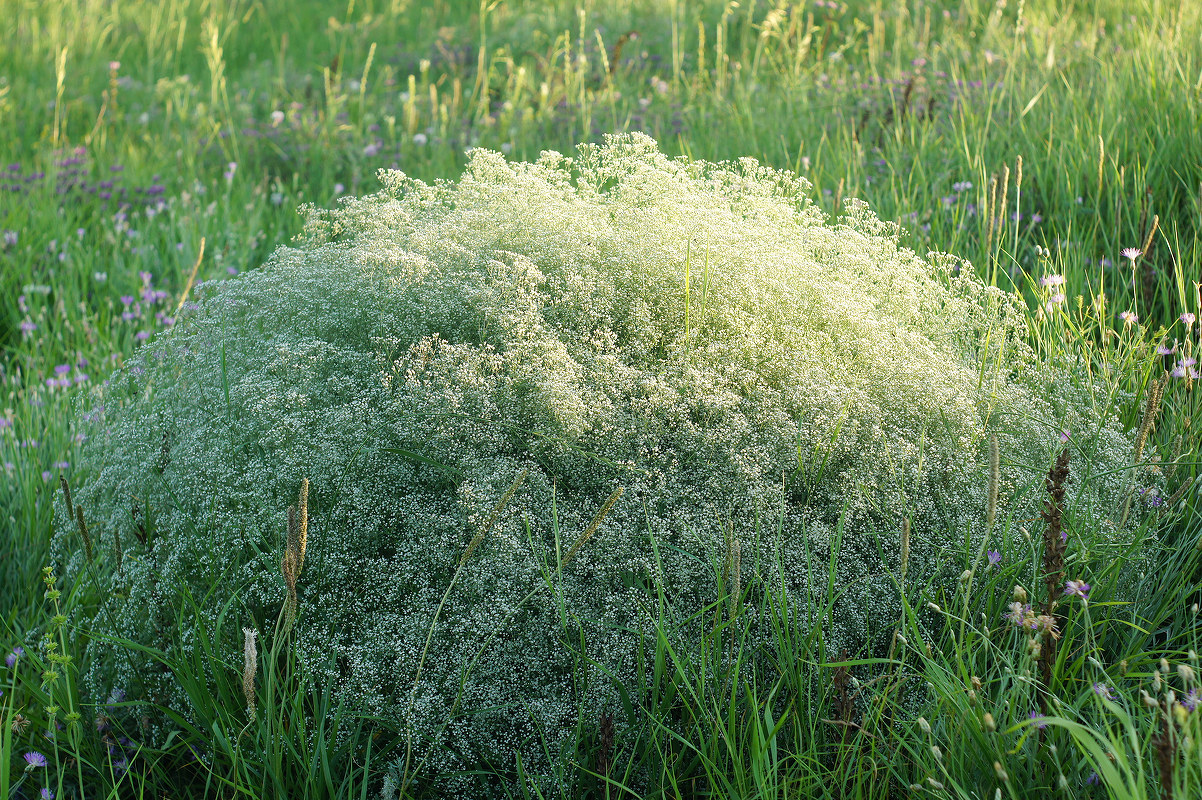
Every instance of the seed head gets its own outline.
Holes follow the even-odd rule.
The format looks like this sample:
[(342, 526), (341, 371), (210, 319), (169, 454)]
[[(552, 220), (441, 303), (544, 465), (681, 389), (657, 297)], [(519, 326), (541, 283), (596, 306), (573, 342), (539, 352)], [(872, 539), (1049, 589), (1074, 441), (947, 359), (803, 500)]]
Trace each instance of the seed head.
[(256, 704), (255, 697), (255, 679), (257, 671), (257, 649), (256, 644), (257, 630), (250, 628), (243, 628), (244, 638), (244, 663), (242, 687), (248, 710), (251, 717), (255, 715)]

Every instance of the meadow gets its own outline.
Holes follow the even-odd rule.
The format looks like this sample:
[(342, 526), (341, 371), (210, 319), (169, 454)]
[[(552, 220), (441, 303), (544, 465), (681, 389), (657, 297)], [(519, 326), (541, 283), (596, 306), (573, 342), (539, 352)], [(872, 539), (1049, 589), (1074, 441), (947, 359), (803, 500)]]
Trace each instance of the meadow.
[[(346, 4), (269, 0), (0, 0), (0, 600), (0, 797), (434, 797), (453, 790), (474, 797), (1191, 798), (1202, 784), (1202, 717), (1198, 708), (1200, 568), (1198, 340), (1202, 298), (1202, 5), (1167, 0), (811, 2), (349, 0)], [(949, 581), (907, 579), (908, 519), (880, 547), (898, 554), (897, 569), (880, 578), (900, 612), (884, 649), (837, 650), (817, 627), (783, 625), (800, 605), (820, 619), (838, 605), (834, 543), (827, 595), (794, 597), (730, 553), (717, 569), (721, 591), (706, 608), (674, 609), (659, 587), (660, 624), (640, 679), (612, 712), (578, 719), (565, 744), (549, 742), (537, 775), (518, 763), (479, 762), (451, 781), (412, 759), (412, 736), (390, 719), (347, 703), (290, 644), (293, 608), (244, 641), (237, 612), (184, 648), (178, 634), (140, 652), (187, 701), (181, 709), (86, 689), (93, 618), (108, 602), (96, 572), (65, 578), (65, 540), (83, 548), (61, 512), (63, 491), (90, 483), (77, 457), (88, 433), (79, 400), (164, 334), (196, 296), (253, 271), (303, 230), (302, 205), (326, 208), (381, 189), (378, 169), (396, 169), (423, 181), (458, 178), (475, 147), (523, 161), (635, 130), (651, 135), (666, 154), (719, 162), (748, 156), (805, 180), (815, 205), (835, 220), (849, 199), (864, 200), (915, 253), (947, 252), (1023, 304), (1026, 342), (1042, 362), (1091, 382), (1096, 410), (1135, 442), (1132, 459), (1109, 467), (1129, 488), (1095, 517), (1067, 503), (1064, 486), (1093, 455), (1081, 430), (1053, 430), (1047, 463), (987, 463), (975, 477), (991, 509), (979, 535), (944, 553)], [(203, 601), (180, 592), (155, 609), (175, 634), (196, 627)], [(768, 644), (743, 637), (738, 606), (774, 631)], [(1018, 497), (997, 497), (998, 472), (1024, 475)], [(95, 571), (120, 570), (136, 546), (98, 558)], [(1037, 517), (1014, 514), (1019, 498), (1041, 506)]]

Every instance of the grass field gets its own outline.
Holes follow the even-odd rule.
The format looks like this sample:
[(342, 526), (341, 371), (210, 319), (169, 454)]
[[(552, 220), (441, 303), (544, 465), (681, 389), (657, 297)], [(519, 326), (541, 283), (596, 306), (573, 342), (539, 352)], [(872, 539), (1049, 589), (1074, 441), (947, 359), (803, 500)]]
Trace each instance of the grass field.
[[(378, 191), (377, 169), (395, 168), (423, 180), (458, 177), (473, 146), (525, 161), (615, 132), (646, 131), (670, 154), (717, 161), (749, 156), (807, 179), (816, 203), (834, 217), (852, 197), (900, 225), (902, 245), (966, 258), (986, 283), (1020, 294), (1027, 305), (1030, 342), (1043, 359), (1096, 378), (1106, 403), (1138, 441), (1130, 494), (1111, 514), (1121, 528), (1134, 506), (1149, 513), (1127, 545), (1132, 562), (1151, 557), (1155, 569), (1126, 575), (1123, 557), (1090, 557), (1097, 531), (1075, 529), (1065, 554), (1046, 520), (1017, 520), (998, 510), (1008, 557), (997, 562), (967, 547), (954, 571), (972, 570), (953, 596), (912, 585), (890, 653), (829, 653), (817, 636), (781, 630), (779, 673), (747, 679), (723, 628), (683, 651), (666, 622), (651, 703), (615, 729), (613, 718), (581, 720), (550, 784), (517, 765), (482, 764), (465, 796), (535, 796), (552, 784), (563, 797), (1195, 797), (1202, 782), (1202, 715), (1198, 711), (1200, 565), (1197, 316), (1202, 316), (1202, 5), (1174, 0), (802, 2), (348, 0), (344, 5), (302, 0), (0, 0), (0, 623), (0, 646), (10, 657), (0, 675), (0, 797), (438, 797), (442, 779), (405, 761), (405, 732), (340, 704), (280, 643), (263, 644), (255, 715), (248, 720), (241, 687), (243, 653), (204, 648), (186, 662), (164, 643), (164, 666), (196, 701), (189, 711), (81, 693), (88, 615), (104, 602), (90, 581), (58, 581), (50, 545), (60, 473), (76, 486), (90, 477), (74, 468), (81, 432), (72, 398), (118, 370), (140, 345), (167, 329), (195, 286), (253, 270), (303, 227), (297, 207)], [(1091, 585), (1065, 598), (1056, 634), (1023, 615), (1050, 574)], [(164, 742), (141, 735), (146, 714), (171, 719), (177, 732)], [(761, 590), (766, 614), (789, 601)], [(185, 627), (190, 610), (181, 598), (169, 611)]]

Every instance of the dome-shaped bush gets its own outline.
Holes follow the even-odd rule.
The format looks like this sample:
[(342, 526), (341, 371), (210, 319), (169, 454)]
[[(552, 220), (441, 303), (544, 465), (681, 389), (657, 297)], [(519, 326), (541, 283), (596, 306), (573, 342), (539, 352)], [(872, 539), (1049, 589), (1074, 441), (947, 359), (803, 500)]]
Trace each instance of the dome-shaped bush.
[[(277, 614), (287, 594), (279, 567), (286, 543), (286, 508), (309, 479), (309, 525), (295, 633), (299, 658), (324, 671), (342, 696), (465, 753), (501, 754), (522, 741), (527, 763), (538, 760), (537, 731), (553, 733), (612, 697), (610, 682), (596, 669), (584, 690), (563, 640), (567, 629), (580, 628), (590, 657), (629, 681), (636, 632), (650, 627), (648, 585), (659, 585), (680, 608), (714, 601), (721, 567), (737, 539), (743, 570), (793, 590), (825, 592), (835, 526), (842, 519), (835, 614), (824, 626), (828, 648), (863, 647), (869, 630), (887, 634), (902, 517), (913, 518), (910, 576), (960, 575), (959, 555), (984, 536), (989, 438), (996, 435), (1003, 459), (1003, 496), (1036, 517), (1040, 483), (1063, 426), (1111, 464), (1130, 457), (1129, 439), (1094, 417), (1069, 380), (1039, 364), (1024, 344), (1021, 308), (948, 257), (923, 258), (898, 246), (896, 230), (857, 204), (833, 227), (808, 198), (808, 183), (748, 160), (723, 165), (667, 159), (646, 136), (632, 134), (526, 165), (477, 149), (460, 181), (427, 185), (395, 172), (382, 173), (383, 192), (315, 211), (295, 248), (281, 248), (264, 267), (202, 289), (199, 304), (98, 392), (78, 500), (101, 537), (115, 530), (126, 544), (123, 568), (104, 572), (115, 597), (94, 623), (99, 632), (153, 643), (171, 623), (171, 593), (186, 585), (212, 614), (234, 596), (247, 624)], [(179, 702), (168, 680), (131, 657), (104, 658), (95, 639), (94, 691), (121, 686), (133, 697)], [(1115, 484), (1077, 474), (1073, 499), (1082, 513), (1117, 495)], [(572, 548), (618, 488), (624, 489), (587, 542)], [(444, 593), (468, 549), (470, 554), (434, 625)], [(457, 759), (444, 752), (432, 766), (452, 769)], [(77, 543), (63, 533), (59, 552)]]

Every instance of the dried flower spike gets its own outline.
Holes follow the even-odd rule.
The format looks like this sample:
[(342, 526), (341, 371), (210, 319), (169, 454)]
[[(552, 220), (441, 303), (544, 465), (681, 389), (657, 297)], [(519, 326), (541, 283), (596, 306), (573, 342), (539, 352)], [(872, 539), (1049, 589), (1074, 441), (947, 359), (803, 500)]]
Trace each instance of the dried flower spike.
[(248, 710), (251, 717), (255, 715), (256, 706), (255, 695), (255, 679), (257, 672), (257, 649), (256, 644), (257, 630), (250, 628), (243, 628), (244, 638), (244, 663), (242, 687)]

